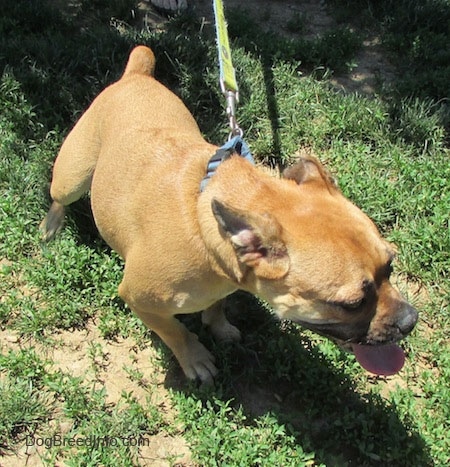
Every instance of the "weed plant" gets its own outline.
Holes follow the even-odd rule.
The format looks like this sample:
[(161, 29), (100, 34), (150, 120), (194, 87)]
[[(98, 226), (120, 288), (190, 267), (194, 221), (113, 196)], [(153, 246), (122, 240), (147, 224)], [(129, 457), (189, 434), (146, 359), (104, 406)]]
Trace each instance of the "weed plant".
[[(415, 73), (399, 75), (397, 97), (391, 94), (368, 97), (335, 91), (326, 77), (349, 68), (363, 37), (344, 26), (314, 41), (304, 39), (299, 17), (289, 27), (299, 37), (288, 40), (273, 33), (262, 33), (257, 27), (257, 20), (227, 11), (241, 96), (237, 117), (256, 158), (267, 165), (283, 167), (291, 162), (300, 146), (312, 147), (335, 175), (343, 192), (372, 217), (385, 236), (397, 244), (396, 276), (399, 288), (420, 311), (419, 325), (403, 345), (409, 358), (401, 375), (388, 379), (369, 377), (352, 358), (330, 342), (288, 323), (278, 323), (264, 304), (242, 292), (232, 296), (227, 304), (229, 317), (244, 333), (241, 345), (217, 345), (201, 327), (198, 317), (187, 317), (186, 322), (215, 353), (220, 371), (215, 388), (208, 390), (179, 382), (179, 370), (164, 348), (116, 296), (123, 262), (98, 237), (84, 199), (69, 211), (65, 228), (54, 242), (42, 246), (37, 228), (49, 205), (48, 190), (52, 163), (63, 138), (97, 92), (120, 76), (129, 51), (136, 43), (151, 45), (157, 57), (157, 77), (185, 100), (208, 140), (220, 144), (227, 136), (223, 99), (219, 91), (214, 32), (189, 13), (172, 19), (163, 31), (141, 31), (127, 25), (135, 2), (121, 1), (72, 2), (67, 14), (59, 12), (50, 2), (3, 0), (0, 5), (0, 290), (0, 452), (8, 462), (22, 451), (27, 437), (50, 437), (62, 433), (75, 438), (183, 436), (191, 448), (193, 461), (202, 466), (358, 465), (443, 466), (449, 463), (450, 352), (449, 337), (450, 168), (446, 119), (447, 52), (435, 53), (447, 32), (431, 19), (446, 19), (448, 1), (427, 1), (421, 10), (418, 2), (334, 2), (344, 13), (349, 5), (387, 34), (386, 47), (405, 61), (417, 57)], [(100, 378), (90, 380), (70, 374), (47, 357), (61, 331), (85, 329), (94, 324), (108, 342), (131, 338), (140, 350), (154, 341), (159, 356), (153, 367), (166, 376), (165, 385), (171, 389), (172, 416), (168, 418), (165, 407), (126, 392), (112, 405)], [(138, 446), (55, 446), (40, 451), (44, 465), (145, 465)], [(151, 393), (143, 370), (127, 366), (128, 377)], [(88, 348), (92, 366), (104, 352), (97, 343)], [(432, 73), (419, 65), (428, 54)], [(415, 56), (409, 40), (415, 34)]]

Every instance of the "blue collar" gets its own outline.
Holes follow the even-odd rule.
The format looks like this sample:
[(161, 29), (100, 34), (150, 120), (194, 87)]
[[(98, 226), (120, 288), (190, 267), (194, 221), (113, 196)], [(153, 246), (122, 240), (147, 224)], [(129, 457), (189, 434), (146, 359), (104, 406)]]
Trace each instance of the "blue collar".
[(207, 167), (206, 174), (202, 180), (200, 186), (200, 191), (204, 191), (205, 188), (209, 180), (214, 174), (219, 165), (225, 160), (229, 158), (232, 154), (236, 153), (243, 157), (251, 163), (254, 164), (254, 160), (246, 143), (240, 136), (235, 136), (216, 151), (209, 161)]

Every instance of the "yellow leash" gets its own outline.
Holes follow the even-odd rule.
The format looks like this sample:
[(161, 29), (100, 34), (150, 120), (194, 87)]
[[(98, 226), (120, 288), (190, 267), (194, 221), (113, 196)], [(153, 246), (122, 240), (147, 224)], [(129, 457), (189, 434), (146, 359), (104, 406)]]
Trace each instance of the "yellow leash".
[(221, 89), (226, 98), (227, 104), (227, 113), (229, 120), (230, 130), (231, 128), (230, 138), (234, 136), (242, 136), (243, 132), (237, 123), (235, 114), (236, 104), (239, 101), (238, 86), (236, 81), (235, 70), (232, 62), (227, 29), (222, 0), (213, 0), (213, 5), (214, 9), (218, 51), (220, 71), (220, 83)]

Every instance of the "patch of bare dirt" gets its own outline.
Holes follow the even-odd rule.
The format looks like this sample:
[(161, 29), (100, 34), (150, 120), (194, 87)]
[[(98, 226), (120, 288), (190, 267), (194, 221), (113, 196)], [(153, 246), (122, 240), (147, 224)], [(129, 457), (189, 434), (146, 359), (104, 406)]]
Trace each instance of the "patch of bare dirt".
[[(142, 406), (156, 406), (164, 416), (165, 422), (175, 425), (175, 414), (167, 389), (163, 386), (166, 375), (158, 364), (159, 355), (151, 344), (144, 348), (137, 348), (135, 341), (130, 338), (114, 341), (104, 339), (94, 323), (90, 322), (86, 329), (60, 332), (55, 338), (54, 346), (43, 345), (31, 340), (24, 343), (17, 334), (10, 330), (0, 331), (1, 352), (16, 351), (20, 349), (33, 347), (42, 358), (52, 362), (52, 371), (60, 371), (65, 374), (82, 378), (85, 385), (103, 386), (106, 391), (106, 403), (113, 405), (119, 403), (122, 393), (131, 393)], [(169, 435), (161, 431), (160, 433), (146, 437), (146, 445), (139, 449), (139, 461), (141, 466), (166, 467), (172, 466), (175, 458), (176, 465), (187, 467), (193, 465), (189, 448), (181, 435)], [(2, 458), (0, 465), (4, 467), (14, 467), (18, 465), (41, 466), (45, 447), (28, 447), (24, 445), (19, 450), (18, 454)], [(72, 422), (61, 413), (49, 423), (49, 432), (65, 436), (72, 428)], [(141, 379), (135, 375), (143, 375)]]

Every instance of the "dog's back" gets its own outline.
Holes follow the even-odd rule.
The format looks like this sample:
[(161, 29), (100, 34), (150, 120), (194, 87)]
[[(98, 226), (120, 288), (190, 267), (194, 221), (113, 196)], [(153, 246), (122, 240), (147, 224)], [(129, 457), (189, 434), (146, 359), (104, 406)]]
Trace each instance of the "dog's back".
[[(132, 51), (121, 79), (101, 92), (78, 121), (65, 140), (54, 164), (51, 191), (53, 202), (48, 214), (40, 226), (44, 240), (50, 240), (61, 227), (64, 217), (64, 207), (74, 202), (90, 190), (93, 176), (100, 158), (120, 157), (125, 161), (128, 155), (124, 150), (120, 155), (116, 147), (112, 147), (110, 141), (116, 146), (120, 137), (133, 139), (138, 135), (142, 136), (149, 144), (162, 132), (169, 137), (175, 135), (182, 139), (184, 134), (188, 134), (190, 139), (203, 140), (197, 124), (185, 105), (165, 87), (153, 78), (155, 66), (155, 58), (153, 53), (148, 47), (138, 46)], [(152, 154), (142, 150), (141, 156), (151, 159)]]

